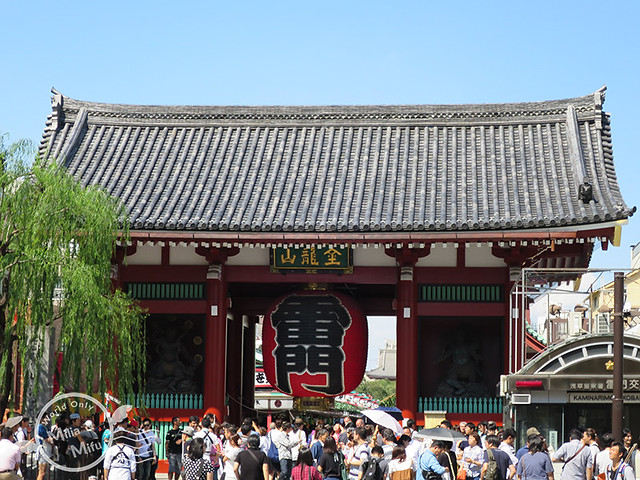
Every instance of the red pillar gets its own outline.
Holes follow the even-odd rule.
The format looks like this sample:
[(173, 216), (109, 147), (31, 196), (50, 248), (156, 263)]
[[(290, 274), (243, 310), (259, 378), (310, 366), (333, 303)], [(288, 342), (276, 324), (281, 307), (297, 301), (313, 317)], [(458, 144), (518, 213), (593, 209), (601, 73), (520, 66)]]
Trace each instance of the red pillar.
[(416, 419), (418, 393), (418, 327), (417, 304), (417, 286), (414, 280), (414, 266), (409, 266), (399, 267), (399, 275), (397, 299), (397, 356), (396, 379), (396, 405), (402, 412), (403, 417)]
[(226, 397), (226, 346), (227, 324), (227, 285), (223, 278), (223, 266), (214, 264), (209, 267), (207, 274), (207, 307), (205, 353), (204, 384), (204, 404), (206, 411), (215, 414), (217, 422), (222, 422), (226, 416), (227, 410), (225, 403)]
[(417, 283), (415, 279), (414, 267), (418, 259), (429, 254), (430, 247), (415, 249), (404, 246), (402, 248), (388, 249), (385, 253), (396, 258), (398, 266), (398, 273), (396, 311), (397, 318), (396, 325), (397, 335), (396, 374), (396, 406), (402, 411), (403, 417), (416, 419), (418, 399), (418, 365), (419, 361), (418, 342)]
[(205, 257), (210, 264), (207, 273), (207, 306), (205, 344), (204, 393), (204, 406), (207, 413), (214, 413), (218, 422), (222, 422), (227, 414), (226, 399), (226, 361), (227, 343), (226, 338), (227, 330), (228, 289), (224, 276), (223, 265), (229, 256), (233, 256), (239, 252), (238, 248), (228, 249), (200, 247), (196, 247), (196, 253)]

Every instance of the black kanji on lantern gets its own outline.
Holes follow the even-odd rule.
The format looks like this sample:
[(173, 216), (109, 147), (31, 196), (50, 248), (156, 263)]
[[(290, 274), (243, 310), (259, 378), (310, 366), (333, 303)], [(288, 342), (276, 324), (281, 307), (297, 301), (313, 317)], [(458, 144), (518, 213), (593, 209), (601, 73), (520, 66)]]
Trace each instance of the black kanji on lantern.
[(301, 385), (307, 390), (328, 395), (338, 395), (344, 391), (344, 367), (345, 354), (342, 348), (345, 332), (351, 324), (351, 315), (339, 299), (331, 295), (291, 295), (283, 300), (271, 314), (271, 323), (276, 333), (275, 338), (276, 347), (274, 351), (276, 373), (278, 388), (285, 393), (292, 393), (290, 374), (326, 374), (326, 385)]

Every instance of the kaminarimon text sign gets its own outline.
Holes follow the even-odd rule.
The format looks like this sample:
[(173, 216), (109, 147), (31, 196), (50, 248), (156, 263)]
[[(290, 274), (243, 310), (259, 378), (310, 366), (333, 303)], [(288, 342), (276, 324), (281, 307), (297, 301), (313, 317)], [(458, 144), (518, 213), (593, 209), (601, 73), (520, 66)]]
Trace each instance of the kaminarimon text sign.
[(368, 332), (366, 318), (358, 305), (351, 297), (335, 292), (310, 290), (290, 294), (277, 300), (266, 315), (263, 327), (263, 367), (268, 380), (279, 391), (296, 397), (325, 396), (336, 396), (355, 389), (363, 378), (366, 365), (368, 342)]

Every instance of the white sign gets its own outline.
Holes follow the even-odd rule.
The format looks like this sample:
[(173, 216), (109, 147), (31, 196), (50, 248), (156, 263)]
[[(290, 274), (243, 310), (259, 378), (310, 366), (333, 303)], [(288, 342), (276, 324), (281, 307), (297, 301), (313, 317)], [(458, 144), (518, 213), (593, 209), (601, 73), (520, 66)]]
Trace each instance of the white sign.
[(366, 397), (360, 394), (350, 393), (351, 394), (346, 394), (335, 397), (335, 401), (344, 403), (361, 408), (366, 409), (376, 409), (379, 405), (377, 401), (369, 397)]
[[(613, 394), (606, 392), (583, 392), (579, 393), (568, 393), (568, 403), (611, 403)], [(640, 393), (625, 393), (623, 396), (624, 402), (631, 403), (640, 403)]]
[(255, 410), (289, 410), (293, 408), (293, 398), (286, 396), (271, 398), (263, 398), (255, 397)]

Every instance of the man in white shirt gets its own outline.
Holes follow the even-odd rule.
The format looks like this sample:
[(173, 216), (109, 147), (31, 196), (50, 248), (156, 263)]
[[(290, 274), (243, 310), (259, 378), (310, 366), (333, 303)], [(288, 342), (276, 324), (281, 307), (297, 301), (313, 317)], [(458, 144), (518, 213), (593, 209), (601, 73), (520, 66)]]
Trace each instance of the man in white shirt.
[(594, 460), (593, 469), (593, 477), (597, 478), (598, 475), (602, 473), (606, 473), (608, 466), (612, 464), (609, 453), (610, 453), (610, 448), (614, 440), (612, 433), (604, 433), (600, 438), (603, 445), (603, 450), (597, 453)]
[(154, 430), (150, 429), (152, 424), (150, 418), (145, 418), (142, 422), (142, 430), (138, 432), (137, 441), (139, 445), (138, 450), (138, 464), (137, 468), (138, 472), (138, 480), (150, 480), (153, 467), (153, 465), (157, 464), (157, 458), (155, 445), (159, 443), (159, 439)]
[(12, 442), (11, 440), (13, 432), (11, 427), (6, 427), (2, 427), (0, 445), (0, 469), (3, 480), (21, 480), (21, 477), (17, 474), (21, 461), (21, 455), (19, 447)]
[(194, 434), (194, 438), (203, 438), (205, 446), (205, 452), (203, 458), (209, 458), (214, 465), (219, 464), (218, 457), (219, 452), (222, 450), (219, 438), (215, 435), (211, 429), (211, 422), (208, 417), (204, 417), (201, 423), (202, 429)]
[(511, 428), (506, 428), (502, 433), (502, 441), (498, 449), (505, 452), (508, 454), (511, 461), (514, 466), (517, 466), (518, 460), (515, 454), (515, 448), (514, 446), (515, 442), (516, 434), (515, 430)]
[(104, 459), (104, 480), (135, 480), (136, 464), (135, 455), (132, 448), (126, 445), (127, 435), (125, 431), (119, 431), (114, 434), (114, 444), (106, 451)]

